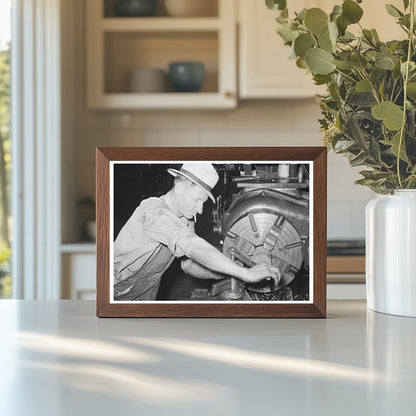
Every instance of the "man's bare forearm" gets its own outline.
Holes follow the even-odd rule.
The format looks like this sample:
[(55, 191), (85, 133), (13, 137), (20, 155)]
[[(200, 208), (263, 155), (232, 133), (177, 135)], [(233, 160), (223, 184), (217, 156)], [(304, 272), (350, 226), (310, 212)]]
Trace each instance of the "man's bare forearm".
[(247, 269), (240, 266), (227, 257), (209, 243), (197, 236), (193, 237), (186, 241), (184, 249), (188, 257), (198, 263), (202, 266), (212, 271), (238, 278), (243, 280)]
[(217, 280), (226, 278), (227, 276), (223, 274), (213, 271), (205, 267), (191, 259), (187, 258), (181, 262), (181, 266), (185, 273), (189, 274), (193, 277), (201, 279), (215, 279)]

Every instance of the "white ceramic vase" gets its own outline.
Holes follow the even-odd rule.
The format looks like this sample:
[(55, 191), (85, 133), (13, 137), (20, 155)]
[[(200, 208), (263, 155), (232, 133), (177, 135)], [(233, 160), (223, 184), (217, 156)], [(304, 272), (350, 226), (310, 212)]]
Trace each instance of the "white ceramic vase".
[(378, 312), (403, 316), (416, 317), (416, 190), (398, 190), (391, 196), (380, 196), (370, 201), (366, 208), (366, 276), (367, 304), (368, 308)]

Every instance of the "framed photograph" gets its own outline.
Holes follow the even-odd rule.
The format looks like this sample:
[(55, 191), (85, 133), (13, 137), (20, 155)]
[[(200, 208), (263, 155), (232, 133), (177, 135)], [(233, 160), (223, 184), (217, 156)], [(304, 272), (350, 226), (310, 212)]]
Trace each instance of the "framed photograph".
[(97, 148), (97, 317), (281, 317), (324, 318), (326, 313), (326, 149), (321, 147), (170, 148)]

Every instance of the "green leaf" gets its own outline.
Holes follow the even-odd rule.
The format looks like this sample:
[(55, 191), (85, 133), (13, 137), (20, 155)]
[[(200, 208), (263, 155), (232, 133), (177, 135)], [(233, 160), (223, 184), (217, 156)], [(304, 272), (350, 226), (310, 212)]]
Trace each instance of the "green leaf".
[(358, 179), (360, 180), (356, 180), (355, 183), (356, 184), (360, 185), (369, 186), (374, 183), (374, 180), (372, 179)]
[(377, 166), (380, 164), (381, 158), (380, 150), (379, 146), (378, 141), (373, 135), (371, 138), (370, 136), (369, 151), (370, 155), (373, 160), (375, 165)]
[(344, 128), (344, 133), (346, 137), (353, 141), (358, 145), (359, 149), (363, 149), (366, 148), (366, 140), (363, 131), (361, 127), (362, 122), (361, 118), (357, 115), (351, 115), (346, 121)]
[(405, 179), (405, 184), (404, 188), (407, 189), (415, 189), (416, 187), (416, 175), (414, 174)]
[(329, 52), (333, 52), (334, 50), (334, 46), (330, 36), (329, 30), (328, 26), (327, 29), (319, 34), (318, 37), (318, 44), (320, 48), (325, 50)]
[(381, 43), (379, 48), (382, 55), (386, 57), (391, 57), (392, 55), (391, 49), (385, 43)]
[(288, 24), (288, 22), (287, 18), (285, 18), (282, 14), (276, 18), (277, 23), (282, 24)]
[(316, 85), (321, 85), (329, 83), (331, 80), (331, 76), (329, 75), (323, 75), (315, 74), (313, 77), (313, 79)]
[(363, 164), (367, 158), (365, 152), (361, 152), (359, 155), (354, 158), (350, 160), (350, 165), (351, 167), (355, 167)]
[(342, 15), (342, 7), (338, 5), (334, 5), (332, 13), (329, 16), (331, 22), (335, 22), (338, 18), (338, 17)]
[(385, 92), (386, 80), (387, 79), (383, 78), (379, 88), (378, 91), (379, 94), (382, 99), (383, 100), (387, 99), (386, 98)]
[(308, 69), (305, 58), (303, 57), (299, 57), (296, 59), (296, 63), (297, 67), (301, 68), (302, 69)]
[(278, 33), (286, 43), (289, 43), (295, 40), (298, 35), (298, 32), (292, 29), (292, 27), (288, 24), (280, 24), (277, 31)]
[[(338, 38), (338, 41), (342, 43), (348, 43), (356, 39), (356, 36), (350, 32), (349, 31), (345, 31), (344, 35)], [(337, 24), (337, 28), (339, 31), (339, 27)]]
[(399, 24), (404, 26), (409, 29), (410, 27), (410, 14), (406, 14), (405, 16), (398, 19), (398, 22)]
[(305, 15), (307, 10), (305, 7), (301, 12), (297, 13), (296, 16), (297, 20), (302, 23), (304, 22)]
[(371, 29), (371, 31), (373, 38), (376, 42), (379, 42), (380, 41), (379, 38), (378, 34), (376, 29)]
[(364, 107), (371, 107), (377, 104), (375, 99), (372, 93), (366, 92), (360, 93), (356, 93), (354, 92), (349, 95), (348, 99), (348, 103), (349, 105), (363, 108)]
[(343, 11), (342, 15), (349, 24), (353, 24), (359, 22), (363, 14), (363, 9), (354, 1), (350, 0), (346, 0), (342, 5), (342, 9)]
[(416, 82), (411, 82), (407, 84), (407, 97), (411, 99), (416, 100)]
[(388, 13), (392, 16), (397, 18), (402, 17), (405, 15), (398, 9), (394, 6), (390, 4), (386, 4), (385, 7)]
[(265, 3), (268, 8), (272, 10), (282, 10), (286, 8), (287, 4), (286, 0), (265, 0)]
[(336, 21), (336, 22), (338, 29), (338, 31), (341, 37), (345, 35), (348, 24), (348, 23), (342, 14), (341, 17), (340, 15)]
[(310, 71), (315, 75), (316, 74), (325, 75), (331, 73), (335, 69), (335, 65), (332, 63), (333, 59), (333, 55), (329, 52), (319, 48), (313, 48), (308, 51), (306, 55), (306, 62)]
[(405, 10), (409, 7), (409, 0), (403, 0), (403, 2)]
[[(394, 135), (392, 139), (389, 144), (393, 153), (397, 158), (399, 151), (400, 136), (400, 132), (399, 131), (396, 135)], [(405, 144), (405, 140), (402, 140), (402, 145), (400, 149), (400, 154), (399, 158), (404, 161), (407, 162), (409, 161), (407, 155), (406, 156)]]
[(363, 29), (362, 33), (365, 41), (371, 45), (374, 45), (375, 41), (373, 38), (372, 32), (370, 30), (364, 29)]
[(400, 106), (397, 105), (390, 101), (384, 101), (379, 104), (372, 107), (372, 114), (374, 118), (378, 120), (382, 120), (387, 129), (394, 131), (401, 129), (403, 115), (403, 111)]
[(371, 84), (368, 80), (364, 79), (363, 79), (356, 84), (356, 91), (359, 92), (371, 92)]
[(392, 58), (393, 57), (378, 56), (377, 58), (376, 56), (375, 63), (376, 67), (386, 70), (393, 70), (395, 64)]
[(338, 140), (335, 145), (334, 147), (334, 151), (337, 152), (343, 152), (347, 150), (352, 146), (354, 145), (354, 142), (349, 140)]
[(277, 5), (274, 0), (265, 0), (266, 7), (268, 7), (270, 9), (274, 9)]
[(342, 70), (349, 70), (353, 67), (352, 66), (350, 63), (351, 62), (340, 60), (333, 60), (332, 63), (338, 68)]
[(377, 180), (384, 179), (390, 176), (392, 174), (389, 172), (382, 172), (375, 170), (366, 170), (368, 171), (363, 171), (359, 172), (364, 178), (368, 179)]
[(318, 35), (326, 30), (327, 30), (328, 16), (322, 9), (318, 8), (312, 8), (307, 10), (305, 14), (304, 23), (309, 30), (316, 35)]
[[(384, 183), (387, 182), (384, 180), (380, 182), (382, 183), (377, 182), (373, 182), (373, 184), (369, 184), (367, 185), (370, 189), (376, 193), (381, 195), (384, 194), (392, 194), (392, 191), (398, 187), (397, 180), (393, 181), (396, 183), (393, 185), (388, 186)], [(391, 178), (395, 179), (395, 176)], [(358, 183), (358, 182), (359, 181), (355, 182)]]
[(336, 46), (338, 35), (338, 28), (336, 24), (337, 23), (331, 22), (328, 24), (329, 34), (330, 38), (333, 45)]
[(410, 110), (408, 115), (407, 120), (408, 129), (410, 136), (413, 140), (416, 140), (416, 135), (415, 137), (416, 129), (416, 109), (411, 109), (413, 110)]
[(332, 82), (328, 87), (328, 91), (331, 97), (334, 101), (338, 102), (342, 101), (340, 90), (338, 85), (334, 82)]
[[(400, 67), (400, 71), (403, 77), (406, 75), (406, 62), (402, 62)], [(409, 73), (412, 73), (415, 69), (416, 71), (416, 65), (413, 61), (409, 62)]]
[(316, 42), (314, 38), (311, 34), (307, 33), (301, 33), (295, 40), (294, 44), (294, 48), (295, 52), (298, 57), (305, 57), (309, 49), (313, 48), (316, 44)]
[(353, 67), (359, 70), (363, 69), (368, 63), (366, 59), (362, 56), (358, 54), (353, 54), (355, 55), (352, 55), (349, 61)]

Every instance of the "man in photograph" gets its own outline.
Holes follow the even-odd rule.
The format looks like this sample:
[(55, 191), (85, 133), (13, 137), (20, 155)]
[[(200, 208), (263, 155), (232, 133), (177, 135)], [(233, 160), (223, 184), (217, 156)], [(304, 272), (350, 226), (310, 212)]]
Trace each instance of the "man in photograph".
[(162, 275), (168, 269), (175, 257), (181, 259), (181, 266), (184, 272), (191, 276), (202, 279), (221, 279), (231, 276), (249, 283), (255, 283), (271, 277), (277, 287), (281, 275), (278, 268), (265, 264), (259, 264), (251, 268), (241, 267), (223, 254), (205, 240), (195, 234), (194, 226), (197, 214), (202, 214), (203, 205), (208, 198), (216, 202), (211, 192), (218, 180), (218, 174), (211, 164), (184, 163), (180, 170), (168, 169), (169, 173), (175, 177), (172, 189), (159, 198), (153, 197), (143, 200), (121, 230), (114, 243), (114, 300), (121, 301), (152, 300), (156, 299)]

